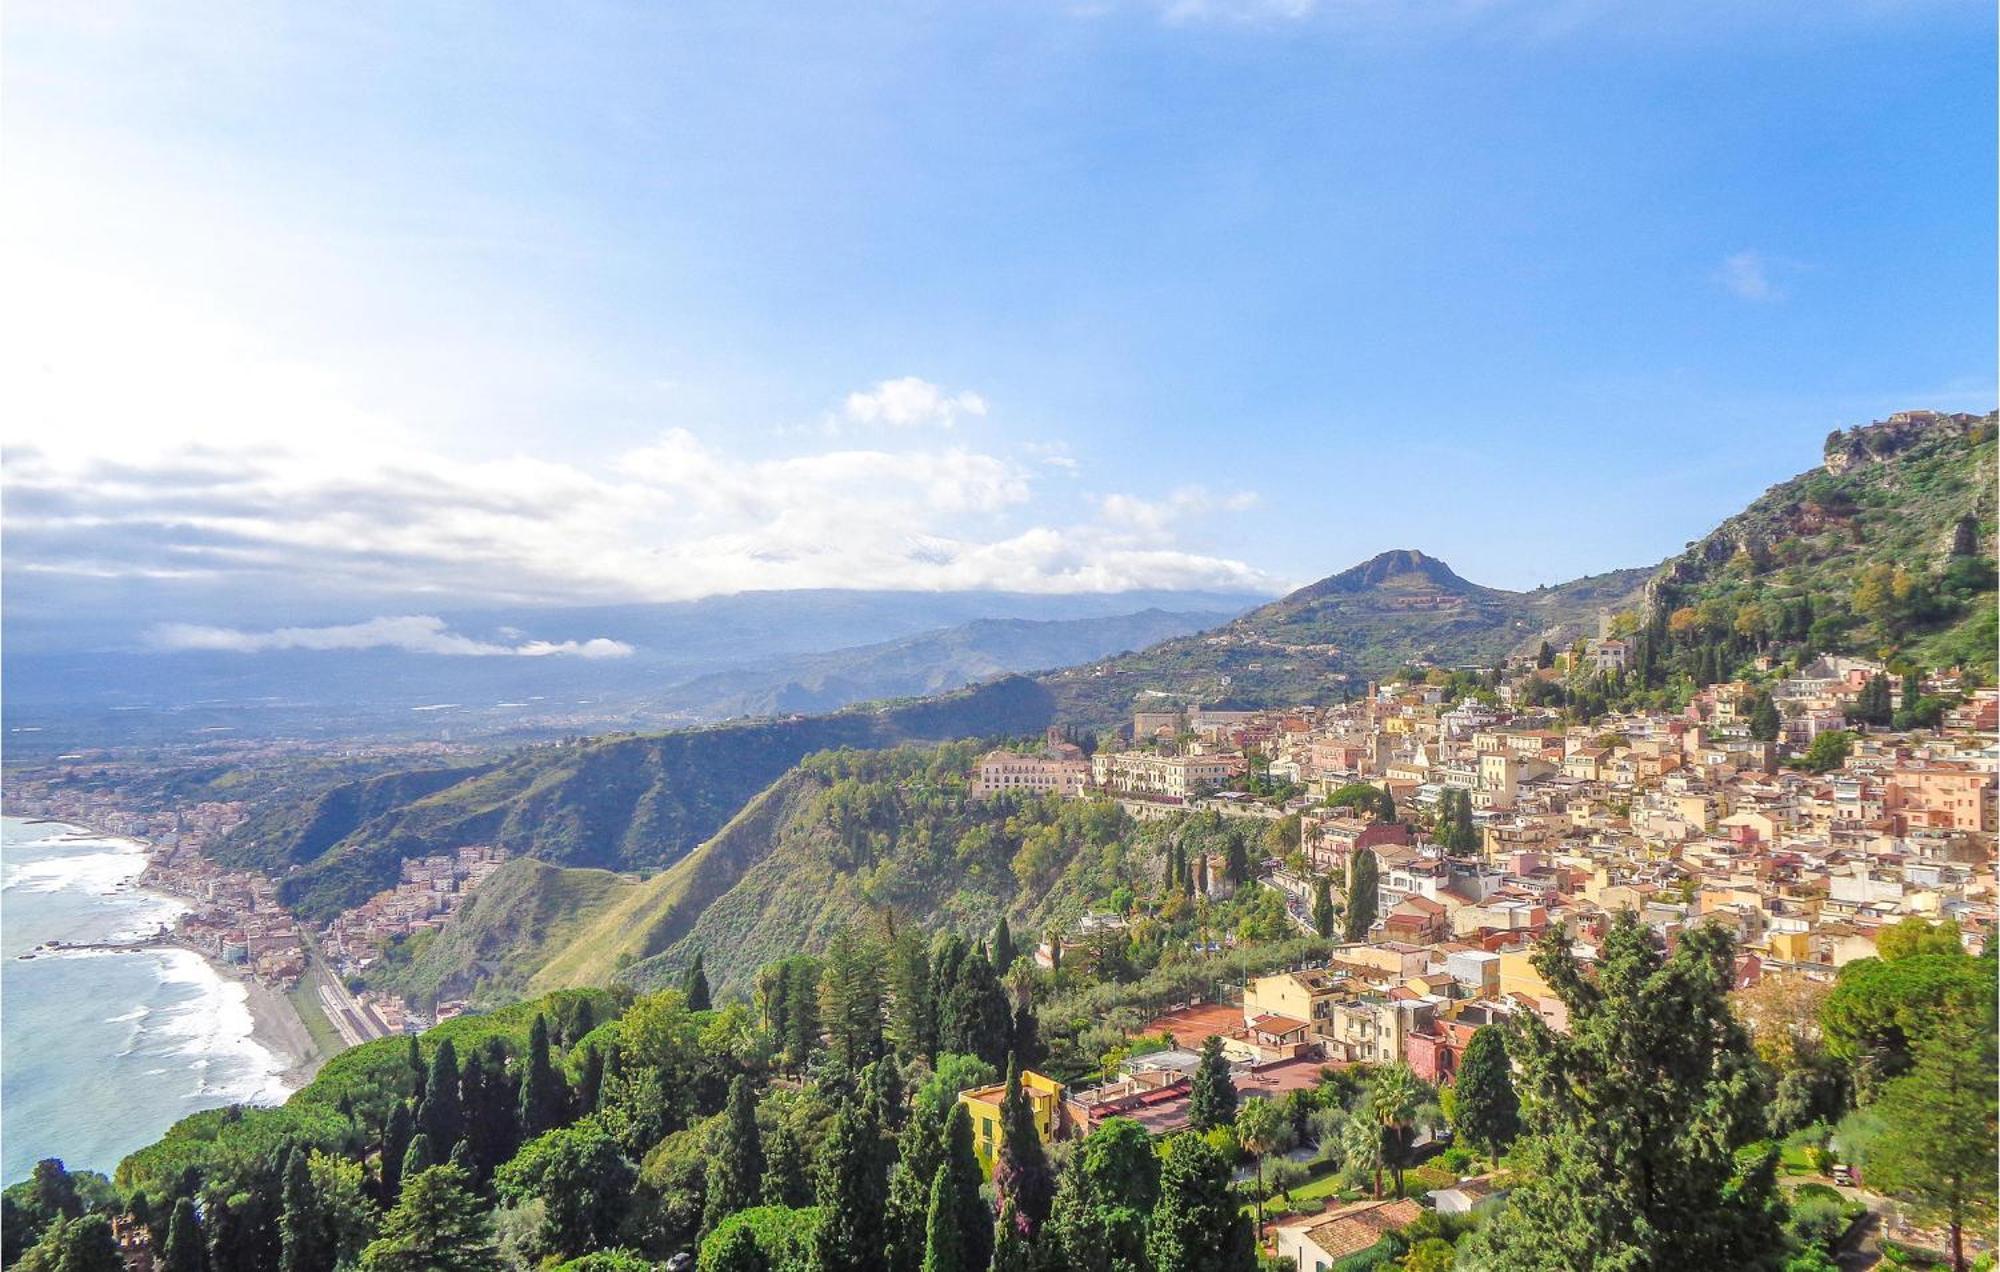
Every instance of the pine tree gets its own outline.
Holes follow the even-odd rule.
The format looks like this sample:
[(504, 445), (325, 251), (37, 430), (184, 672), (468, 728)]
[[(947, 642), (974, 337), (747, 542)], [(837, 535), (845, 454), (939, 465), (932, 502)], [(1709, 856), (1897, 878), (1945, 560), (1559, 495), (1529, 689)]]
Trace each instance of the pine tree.
[(1537, 948), (1533, 965), (1568, 1011), (1569, 1031), (1559, 1035), (1531, 1013), (1521, 1017), (1507, 1047), (1520, 1068), (1525, 1133), (1512, 1150), (1523, 1169), (1508, 1205), (1470, 1239), (1473, 1265), (1499, 1272), (1538, 1272), (1579, 1267), (1736, 1268), (1761, 1266), (1781, 1249), (1774, 1150), (1738, 1158), (1735, 1151), (1763, 1134), (1762, 1083), (1755, 1054), (1729, 1003), (1734, 961), (1734, 943), (1719, 925), (1696, 925), (1682, 932), (1672, 956), (1663, 955), (1652, 932), (1627, 909), (1614, 918), (1602, 942), (1595, 977), (1585, 976), (1563, 935), (1553, 931)]
[(1012, 966), (1017, 955), (1008, 920), (1003, 913), (997, 922), (993, 937), (991, 964), (997, 975), (1005, 975)]
[(879, 947), (857, 935), (852, 929), (842, 929), (830, 942), (821, 978), (819, 1001), (834, 1054), (849, 1071), (858, 1071), (885, 1052), (884, 1009), (886, 1001), (882, 953)]
[(979, 1272), (967, 1262), (947, 1165), (940, 1165), (934, 1175), (931, 1187), (925, 1229), (925, 1243), (920, 1272)]
[(434, 1053), (426, 1082), (426, 1092), (417, 1112), (417, 1128), (429, 1137), (435, 1162), (444, 1160), (463, 1135), (463, 1112), (458, 1085), (458, 1064), (455, 1048), (450, 1038), (445, 1038)]
[(1152, 1212), (1147, 1245), (1153, 1272), (1250, 1272), (1256, 1265), (1252, 1234), (1231, 1187), (1229, 1163), (1197, 1134), (1183, 1133), (1167, 1143), (1160, 1173), (1159, 1196)]
[(568, 1121), (568, 1092), (561, 1076), (554, 1068), (550, 1052), (549, 1034), (545, 1017), (538, 1012), (531, 1027), (528, 1062), (522, 1079), (520, 1095), (520, 1124), (524, 1140), (530, 1140)]
[(1954, 1270), (1965, 1268), (1963, 1232), (1967, 1226), (1989, 1227), (1995, 1211), (1993, 1182), (2000, 1165), (1995, 1152), (1996, 1126), (1994, 1032), (1990, 997), (1978, 1010), (1941, 1012), (1915, 1042), (1916, 1064), (1908, 1074), (1889, 1083), (1874, 1110), (1886, 1127), (1867, 1163), (1869, 1183), (1906, 1201), (1921, 1221), (1942, 1224), (1948, 1230)]
[(1312, 913), (1312, 920), (1316, 932), (1322, 939), (1330, 939), (1335, 935), (1338, 917), (1332, 897), (1330, 880), (1321, 876), (1316, 885)]
[(696, 950), (693, 960), (683, 973), (681, 986), (687, 1009), (691, 1011), (707, 1011), (712, 1009), (712, 1004), (709, 985), (705, 972), (704, 955)]
[(1343, 937), (1349, 942), (1365, 941), (1376, 919), (1378, 903), (1377, 891), (1378, 867), (1374, 854), (1368, 848), (1360, 848), (1353, 853), (1350, 861)]
[(485, 1208), (470, 1189), (470, 1180), (458, 1169), (442, 1165), (407, 1179), (403, 1196), (384, 1221), (381, 1237), (368, 1245), (361, 1256), (361, 1272), (493, 1272), (498, 1263)]
[(414, 1134), (414, 1120), (409, 1102), (398, 1101), (392, 1108), (386, 1124), (379, 1155), (379, 1168), (382, 1185), (382, 1199), (385, 1207), (393, 1205), (400, 1193), (402, 1173), (401, 1166)]
[(176, 1201), (169, 1225), (160, 1272), (205, 1272), (207, 1263), (205, 1240), (193, 1200), (183, 1195)]
[(996, 1155), (993, 1178), (997, 1198), (1014, 1205), (1023, 1235), (1032, 1241), (1047, 1218), (1055, 1191), (1055, 1178), (1037, 1124), (1034, 1109), (1025, 1092), (1018, 1061), (1010, 1064), (1000, 1117), (1001, 1139)]
[(1499, 1026), (1490, 1024), (1478, 1027), (1462, 1056), (1454, 1086), (1453, 1130), (1471, 1147), (1492, 1158), (1504, 1153), (1520, 1132), (1519, 1101), (1513, 1086), (1504, 1033)]
[(1236, 1112), (1237, 1095), (1220, 1037), (1212, 1035), (1203, 1042), (1198, 1064), (1192, 1077), (1189, 1104), (1189, 1125), (1194, 1131), (1203, 1132), (1232, 1123)]
[(888, 957), (888, 984), (890, 996), (890, 1037), (898, 1053), (906, 1060), (934, 1061), (937, 1050), (937, 1014), (932, 992), (930, 959), (922, 937), (915, 925), (904, 925), (892, 939)]

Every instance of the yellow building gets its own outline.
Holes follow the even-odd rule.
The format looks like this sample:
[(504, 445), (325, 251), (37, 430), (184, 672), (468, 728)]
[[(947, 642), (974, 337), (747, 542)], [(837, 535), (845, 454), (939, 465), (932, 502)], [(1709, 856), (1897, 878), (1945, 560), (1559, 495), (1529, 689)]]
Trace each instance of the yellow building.
[(1324, 1021), (1328, 1014), (1328, 1003), (1346, 988), (1338, 978), (1323, 970), (1309, 969), (1254, 978), (1245, 988), (1244, 1011), (1246, 1020), (1264, 1016), (1282, 1016), (1309, 1023)]
[[(1002, 1136), (1002, 1105), (1006, 1095), (1005, 1083), (960, 1091), (959, 1100), (966, 1107), (972, 1123), (975, 1151), (983, 1166), (991, 1170)], [(1022, 1089), (1031, 1107), (1037, 1131), (1043, 1143), (1047, 1144), (1055, 1137), (1061, 1124), (1061, 1106), (1064, 1090), (1061, 1083), (1031, 1070), (1023, 1070), (1021, 1074)]]

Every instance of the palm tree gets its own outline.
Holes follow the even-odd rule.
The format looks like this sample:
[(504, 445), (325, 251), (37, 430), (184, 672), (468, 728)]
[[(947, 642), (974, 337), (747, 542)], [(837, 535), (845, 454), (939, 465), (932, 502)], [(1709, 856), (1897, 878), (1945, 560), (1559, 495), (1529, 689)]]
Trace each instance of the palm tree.
[(1262, 1181), (1262, 1168), (1265, 1156), (1276, 1148), (1280, 1137), (1286, 1128), (1284, 1116), (1271, 1100), (1263, 1098), (1249, 1098), (1237, 1114), (1234, 1126), (1240, 1145), (1252, 1155), (1256, 1170), (1257, 1238), (1261, 1243), (1264, 1223), (1264, 1193)]
[[(1398, 1194), (1403, 1191), (1403, 1174), (1410, 1146), (1418, 1123), (1420, 1109), (1430, 1101), (1423, 1084), (1406, 1063), (1398, 1062), (1377, 1071), (1371, 1084), (1369, 1103), (1373, 1119), (1381, 1129), (1385, 1143), (1385, 1156), (1393, 1173)], [(1377, 1159), (1375, 1195), (1381, 1197), (1380, 1178), (1381, 1160)]]

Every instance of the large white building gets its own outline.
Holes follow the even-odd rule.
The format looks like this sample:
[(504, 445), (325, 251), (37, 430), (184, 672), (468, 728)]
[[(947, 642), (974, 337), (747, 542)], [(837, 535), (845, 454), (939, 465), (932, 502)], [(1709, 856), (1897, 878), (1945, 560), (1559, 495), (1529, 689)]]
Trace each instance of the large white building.
[(981, 759), (974, 770), (971, 793), (976, 797), (985, 797), (1005, 792), (1015, 792), (1073, 797), (1082, 795), (1091, 776), (1091, 763), (1080, 758), (1024, 754), (997, 749)]
[(1098, 787), (1115, 794), (1185, 800), (1221, 786), (1243, 770), (1244, 762), (1240, 756), (1165, 756), (1147, 752), (1098, 753), (1092, 761), (1092, 777)]

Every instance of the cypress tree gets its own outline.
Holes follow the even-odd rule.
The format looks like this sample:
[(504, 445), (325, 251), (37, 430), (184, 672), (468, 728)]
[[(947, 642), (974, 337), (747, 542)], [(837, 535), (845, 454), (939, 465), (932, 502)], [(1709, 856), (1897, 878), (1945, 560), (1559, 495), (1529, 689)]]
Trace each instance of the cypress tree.
[(579, 1115), (588, 1115), (597, 1111), (600, 1100), (604, 1071), (603, 1057), (595, 1043), (589, 1043), (585, 1048), (583, 1071), (578, 1088), (577, 1109)]
[(1350, 862), (1344, 930), (1345, 939), (1350, 942), (1365, 941), (1377, 915), (1378, 899), (1377, 893), (1378, 867), (1374, 854), (1366, 847), (1353, 852)]
[(1011, 1050), (1024, 1067), (1032, 1068), (1044, 1063), (1048, 1050), (1040, 1038), (1038, 1018), (1030, 998), (1024, 998), (1015, 1008), (1011, 1033)]
[(1229, 1063), (1223, 1053), (1221, 1037), (1212, 1035), (1203, 1043), (1197, 1068), (1192, 1076), (1189, 1107), (1190, 1127), (1198, 1133), (1233, 1123), (1238, 1096), (1231, 1077)]
[(998, 975), (1004, 975), (1011, 967), (1017, 955), (1008, 920), (1004, 914), (998, 920), (993, 937), (992, 967)]
[(712, 1231), (731, 1213), (756, 1205), (766, 1165), (756, 1118), (757, 1098), (747, 1076), (739, 1075), (731, 1081), (720, 1137), (707, 1168), (704, 1229)]
[(1036, 1121), (1033, 1107), (1024, 1091), (1018, 1061), (1010, 1062), (1006, 1090), (1001, 1109), (1001, 1139), (995, 1159), (993, 1181), (997, 1197), (1014, 1207), (1022, 1235), (1032, 1240), (1048, 1217), (1055, 1190), (1055, 1178)]
[(427, 1133), (419, 1130), (412, 1139), (402, 1161), (401, 1176), (406, 1181), (440, 1163), (436, 1159), (432, 1143)]
[(194, 1203), (190, 1197), (182, 1196), (176, 1201), (168, 1228), (160, 1272), (205, 1272), (207, 1262), (204, 1237)]
[(422, 1056), (418, 1038), (412, 1034), (408, 1040), (406, 1063), (410, 1075), (411, 1097), (413, 1103), (420, 1105), (426, 1094), (427, 1070)]
[(1771, 696), (1767, 693), (1760, 693), (1751, 713), (1749, 726), (1750, 734), (1754, 739), (1767, 742), (1776, 742), (1782, 731), (1782, 719)]
[(930, 1191), (925, 1231), (925, 1246), (921, 1266), (922, 1272), (978, 1272), (977, 1268), (967, 1262), (949, 1175), (949, 1166), (940, 1165), (934, 1175)]
[(530, 1140), (564, 1123), (567, 1119), (568, 1093), (561, 1077), (555, 1070), (551, 1059), (548, 1030), (545, 1018), (538, 1012), (531, 1027), (528, 1063), (522, 1080), (520, 1096), (520, 1122), (524, 1139)]
[(1034, 1249), (1024, 1229), (1024, 1221), (1012, 1197), (1003, 1202), (995, 1227), (995, 1245), (990, 1267), (992, 1272), (1033, 1272), (1035, 1266)]
[(976, 1152), (970, 1115), (963, 1102), (954, 1102), (947, 1122), (946, 1151), (941, 1169), (948, 1174), (952, 1209), (957, 1218), (961, 1245), (968, 1268), (986, 1268), (991, 1258), (993, 1234), (992, 1212), (981, 1193), (983, 1174)]
[(984, 956), (975, 952), (965, 957), (949, 997), (943, 1002), (939, 1044), (942, 1051), (976, 1055), (998, 1068), (1006, 1064), (1011, 1017), (1005, 994)]
[(1159, 1184), (1159, 1196), (1152, 1213), (1147, 1242), (1153, 1272), (1249, 1272), (1257, 1266), (1250, 1227), (1231, 1188), (1229, 1163), (1198, 1134), (1184, 1133), (1173, 1138), (1165, 1149)]
[(1312, 912), (1314, 928), (1321, 938), (1330, 939), (1336, 934), (1337, 913), (1332, 898), (1330, 881), (1322, 876), (1317, 882)]
[(308, 1151), (302, 1146), (294, 1149), (288, 1157), (282, 1191), (282, 1211), (279, 1224), (281, 1245), (280, 1272), (331, 1272), (332, 1241), (320, 1221), (319, 1209), (308, 1170)]
[(691, 963), (684, 971), (681, 985), (687, 1009), (691, 1011), (707, 1011), (712, 1009), (710, 989), (706, 974), (703, 954), (697, 950)]
[(463, 1135), (463, 1110), (458, 1087), (458, 1062), (453, 1042), (448, 1038), (441, 1042), (433, 1056), (426, 1083), (426, 1092), (417, 1112), (417, 1128), (428, 1136), (433, 1150), (439, 1157), (433, 1160), (433, 1164), (449, 1153)]
[(1378, 803), (1378, 817), (1380, 821), (1387, 823), (1395, 823), (1398, 819), (1398, 812), (1392, 792), (1386, 784), (1381, 788)]
[(1454, 1129), (1472, 1147), (1489, 1156), (1498, 1157), (1511, 1145), (1520, 1132), (1519, 1103), (1512, 1081), (1503, 1030), (1489, 1023), (1476, 1030), (1462, 1057), (1455, 1082)]
[(834, 1118), (822, 1151), (815, 1199), (824, 1212), (813, 1242), (814, 1267), (820, 1272), (865, 1272), (875, 1268), (886, 1245), (887, 1174), (881, 1130), (863, 1103), (849, 1100)]
[(414, 1134), (414, 1119), (408, 1102), (399, 1101), (393, 1107), (385, 1127), (379, 1160), (379, 1168), (382, 1185), (382, 1204), (386, 1207), (393, 1205), (400, 1193), (402, 1174), (402, 1163)]

